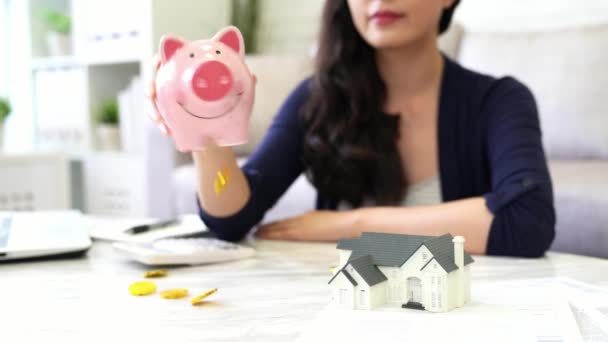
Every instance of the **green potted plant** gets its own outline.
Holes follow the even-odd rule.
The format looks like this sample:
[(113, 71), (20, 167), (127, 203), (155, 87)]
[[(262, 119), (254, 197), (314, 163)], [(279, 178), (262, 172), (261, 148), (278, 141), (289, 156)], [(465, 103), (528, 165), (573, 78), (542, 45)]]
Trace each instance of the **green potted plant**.
[(0, 150), (2, 149), (3, 143), (4, 122), (6, 119), (10, 114), (12, 109), (10, 103), (8, 99), (0, 97)]
[(62, 56), (69, 55), (71, 52), (70, 34), (71, 30), (71, 19), (68, 15), (52, 10), (44, 10), (39, 13), (45, 22), (48, 29), (47, 34), (47, 43), (49, 55), (54, 56)]
[(102, 150), (119, 150), (120, 146), (119, 117), (118, 103), (115, 99), (104, 102), (97, 114), (96, 118), (97, 126), (96, 128), (99, 146)]

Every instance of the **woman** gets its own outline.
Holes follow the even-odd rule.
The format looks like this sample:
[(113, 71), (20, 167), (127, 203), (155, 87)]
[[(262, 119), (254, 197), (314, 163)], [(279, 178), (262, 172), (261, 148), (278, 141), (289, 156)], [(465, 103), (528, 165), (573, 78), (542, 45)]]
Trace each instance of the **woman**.
[[(497, 79), (465, 69), (441, 54), (437, 47), (437, 36), (446, 30), (459, 0), (327, 0), (323, 13), (319, 47), (314, 74), (295, 89), (283, 105), (263, 141), (241, 170), (237, 165), (231, 148), (213, 146), (193, 153), (198, 175), (200, 217), (222, 239), (239, 240), (249, 232), (302, 172), (306, 172), (318, 192), (317, 210), (260, 227), (257, 234), (262, 238), (288, 240), (327, 241), (359, 236), (362, 231), (431, 235), (451, 234), (465, 236), (469, 253), (536, 257), (543, 255), (553, 241), (555, 220), (551, 183), (542, 146), (537, 110), (533, 96), (527, 88), (513, 78)], [(224, 169), (232, 176), (221, 197), (213, 192), (213, 182), (218, 169)], [(168, 135), (168, 129), (156, 113), (161, 130)]]

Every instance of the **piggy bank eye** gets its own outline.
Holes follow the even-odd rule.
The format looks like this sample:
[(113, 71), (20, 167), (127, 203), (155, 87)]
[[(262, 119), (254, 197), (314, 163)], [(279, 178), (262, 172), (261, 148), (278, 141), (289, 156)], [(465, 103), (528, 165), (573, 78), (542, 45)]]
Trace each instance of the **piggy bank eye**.
[(219, 54), (217, 55), (221, 54), (220, 50), (216, 50), (216, 54)]
[(195, 54), (194, 53), (190, 53), (189, 57), (192, 58), (196, 57), (195, 56)]

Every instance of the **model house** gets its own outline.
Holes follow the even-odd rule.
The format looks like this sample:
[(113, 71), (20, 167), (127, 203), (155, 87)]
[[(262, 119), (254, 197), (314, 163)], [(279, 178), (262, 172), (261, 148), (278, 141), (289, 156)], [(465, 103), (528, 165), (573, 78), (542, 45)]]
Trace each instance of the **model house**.
[(370, 310), (385, 305), (419, 309), (435, 312), (444, 312), (461, 306), (470, 301), (470, 264), (474, 261), (464, 250), (464, 237), (447, 234), (437, 237), (378, 233), (363, 233), (359, 239), (342, 239), (337, 246), (340, 256), (340, 264), (329, 283), (332, 288), (333, 296), (337, 306), (342, 308)]

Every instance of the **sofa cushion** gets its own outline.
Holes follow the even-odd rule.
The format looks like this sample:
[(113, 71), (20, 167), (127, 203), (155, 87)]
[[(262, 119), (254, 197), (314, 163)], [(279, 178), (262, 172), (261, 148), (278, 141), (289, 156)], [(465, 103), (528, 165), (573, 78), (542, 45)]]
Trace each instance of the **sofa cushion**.
[(608, 158), (608, 102), (605, 93), (608, 88), (608, 72), (604, 71), (608, 55), (608, 23), (585, 26), (575, 26), (523, 32), (468, 30), (463, 37), (459, 53), (459, 61), (468, 68), (496, 76), (511, 75), (521, 80), (532, 89), (538, 103), (543, 133), (543, 141), (549, 156), (566, 159), (595, 158)]
[(549, 165), (554, 185), (555, 203), (557, 217), (556, 238), (552, 246), (553, 250), (593, 256), (608, 257), (608, 161), (603, 162), (597, 161), (551, 161)]

